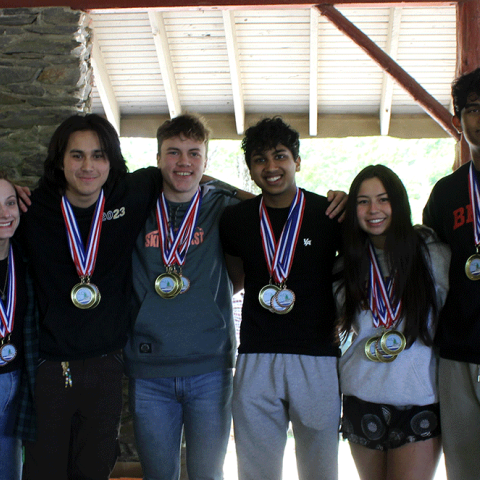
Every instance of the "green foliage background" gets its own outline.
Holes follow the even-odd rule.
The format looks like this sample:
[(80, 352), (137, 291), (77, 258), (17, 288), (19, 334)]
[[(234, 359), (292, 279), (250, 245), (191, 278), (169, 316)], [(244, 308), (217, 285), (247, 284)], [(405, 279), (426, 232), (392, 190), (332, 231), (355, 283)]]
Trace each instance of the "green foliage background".
[[(301, 170), (297, 175), (297, 184), (306, 189), (324, 195), (330, 189), (347, 191), (355, 175), (367, 165), (380, 163), (386, 165), (396, 172), (405, 184), (409, 195), (414, 223), (421, 223), (421, 213), (433, 186), (437, 180), (451, 172), (454, 159), (455, 143), (453, 139), (397, 139), (389, 137), (352, 137), (337, 139), (307, 139), (301, 140), (300, 154), (302, 159)], [(258, 193), (249, 179), (238, 140), (211, 140), (209, 147), (207, 173), (222, 180), (241, 188)], [(131, 171), (142, 167), (156, 164), (156, 139), (121, 138), (122, 150)]]

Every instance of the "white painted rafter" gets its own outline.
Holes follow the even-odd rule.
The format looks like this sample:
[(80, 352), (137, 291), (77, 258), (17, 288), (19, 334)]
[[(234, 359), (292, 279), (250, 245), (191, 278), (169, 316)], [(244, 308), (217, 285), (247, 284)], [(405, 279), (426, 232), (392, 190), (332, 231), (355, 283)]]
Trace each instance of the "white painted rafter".
[(315, 8), (310, 8), (310, 64), (309, 87), (309, 132), (310, 136), (316, 136), (318, 129), (318, 44), (319, 22), (319, 11)]
[(234, 11), (230, 10), (223, 10), (223, 18), (228, 56), (232, 88), (233, 99), (234, 105), (235, 119), (237, 134), (243, 135), (245, 128), (245, 110), (242, 84), (241, 77), (239, 54), (236, 32)]
[[(393, 99), (393, 92), (394, 82), (390, 75), (385, 74), (384, 72), (380, 105), (380, 132), (382, 136), (388, 135), (390, 127), (391, 114)], [(397, 57), (400, 33), (400, 28), (402, 13), (402, 7), (390, 7), (389, 27), (385, 52), (396, 62)]]
[(92, 55), (91, 60), (95, 79), (95, 83), (98, 90), (99, 95), (106, 117), (116, 130), (119, 135), (120, 133), (120, 110), (116, 98), (104, 60), (103, 56), (97, 41), (94, 38)]
[(160, 68), (164, 86), (165, 93), (169, 110), (170, 117), (174, 118), (181, 114), (181, 107), (175, 75), (171, 58), (167, 36), (162, 13), (149, 10), (148, 14), (151, 27)]

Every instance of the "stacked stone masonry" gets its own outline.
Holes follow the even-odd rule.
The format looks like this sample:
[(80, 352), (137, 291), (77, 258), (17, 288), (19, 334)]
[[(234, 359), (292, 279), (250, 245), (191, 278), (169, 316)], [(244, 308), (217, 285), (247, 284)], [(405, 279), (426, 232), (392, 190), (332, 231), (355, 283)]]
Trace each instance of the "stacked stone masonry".
[(6, 170), (13, 179), (30, 186), (34, 186), (42, 171), (49, 141), (56, 127), (67, 117), (76, 113), (88, 113), (91, 108), (92, 69), (90, 58), (92, 43), (92, 33), (88, 25), (89, 19), (85, 12), (56, 7), (50, 8), (20, 8), (0, 9), (0, 169)]

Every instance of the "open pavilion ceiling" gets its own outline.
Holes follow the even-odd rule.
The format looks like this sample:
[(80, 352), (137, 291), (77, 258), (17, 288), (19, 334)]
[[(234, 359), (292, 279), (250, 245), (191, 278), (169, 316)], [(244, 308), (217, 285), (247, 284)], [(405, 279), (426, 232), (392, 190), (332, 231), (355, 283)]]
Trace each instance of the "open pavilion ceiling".
[[(95, 45), (94, 53), (96, 84), (93, 94), (93, 112), (107, 114), (119, 127), (122, 135), (153, 136), (160, 121), (186, 110), (203, 114), (219, 138), (234, 138), (260, 117), (276, 114), (283, 115), (304, 135), (335, 136), (388, 134), (401, 137), (429, 137), (446, 136), (445, 132), (355, 44), (313, 8), (301, 6), (291, 8), (191, 9), (116, 9), (90, 11)], [(456, 55), (456, 24), (455, 5), (437, 6), (374, 7), (337, 5), (337, 9), (389, 55), (445, 107), (450, 108), (450, 84), (455, 75)]]

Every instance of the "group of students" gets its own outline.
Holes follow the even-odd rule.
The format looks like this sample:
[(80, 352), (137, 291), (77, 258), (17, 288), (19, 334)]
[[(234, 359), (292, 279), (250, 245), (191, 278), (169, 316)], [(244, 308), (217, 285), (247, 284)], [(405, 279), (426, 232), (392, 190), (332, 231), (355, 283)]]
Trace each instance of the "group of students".
[[(472, 161), (436, 184), (424, 212), (424, 226), (413, 227), (406, 190), (396, 174), (383, 165), (368, 166), (355, 177), (349, 192), (343, 224), (337, 219), (346, 199), (332, 191), (328, 198), (297, 188), (295, 176), (301, 165), (298, 133), (277, 117), (264, 119), (246, 131), (242, 146), (251, 177), (263, 192), (256, 197), (205, 177), (209, 131), (197, 116), (181, 115), (158, 128), (158, 166), (128, 174), (114, 127), (97, 115), (72, 116), (60, 125), (50, 141), (44, 174), (21, 219), (16, 190), (6, 178), (0, 178), (0, 400), (0, 479), (16, 480), (22, 477), (21, 439), (25, 446), (24, 479), (108, 479), (116, 459), (124, 370), (129, 377), (129, 397), (137, 445), (145, 479), (179, 479), (182, 429), (185, 435), (189, 479), (222, 479), (232, 411), (240, 480), (280, 480), (289, 422), (294, 431), (299, 479), (336, 479), (342, 394), (341, 432), (349, 442), (361, 480), (432, 479), (443, 443), (449, 480), (476, 479), (480, 432), (479, 303), (476, 299), (480, 275), (480, 69), (457, 79), (452, 88), (455, 108), (454, 124), (469, 143)], [(245, 288), (237, 361), (232, 311), (232, 292)]]

